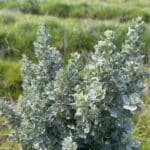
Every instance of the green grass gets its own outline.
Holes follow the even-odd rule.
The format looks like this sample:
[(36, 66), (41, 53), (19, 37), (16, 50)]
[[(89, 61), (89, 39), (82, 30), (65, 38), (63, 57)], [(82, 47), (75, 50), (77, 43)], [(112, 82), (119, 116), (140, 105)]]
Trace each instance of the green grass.
[(0, 60), (0, 97), (5, 97), (10, 100), (16, 100), (16, 99), (20, 93), (21, 91), (21, 79), (19, 70), (20, 66), (21, 65), (17, 62), (15, 62), (8, 60)]
[[(38, 27), (41, 22), (44, 22), (46, 26), (48, 32), (52, 35), (51, 44), (56, 46), (65, 56), (74, 51), (89, 51), (93, 50), (93, 46), (95, 45), (102, 35), (105, 30), (110, 29), (115, 30), (117, 37), (116, 43), (120, 48), (120, 46), (124, 39), (127, 28), (130, 24), (130, 22), (126, 23), (121, 23), (117, 20), (106, 20), (102, 21), (89, 19), (75, 19), (71, 18), (61, 19), (56, 17), (48, 16), (25, 15), (20, 13), (12, 13), (3, 11), (0, 15), (0, 47), (1, 49), (10, 47), (8, 48), (11, 50), (8, 54), (6, 51), (3, 55), (8, 58), (20, 59), (22, 54), (22, 53), (26, 53), (29, 57), (33, 57), (33, 43), (35, 40)], [(149, 41), (150, 37), (150, 24), (145, 24), (146, 30), (141, 42), (145, 43), (145, 48), (142, 52), (146, 53), (149, 51), (150, 43)]]
[[(145, 105), (143, 109), (143, 111), (138, 114), (136, 114), (136, 125), (134, 130), (133, 133), (136, 139), (138, 139), (141, 143), (142, 150), (149, 150), (150, 148), (150, 114), (149, 116), (150, 112), (150, 105), (145, 106), (147, 105)], [(150, 101), (150, 93), (147, 97), (147, 101)]]
[(0, 150), (19, 150), (19, 146), (17, 142), (13, 140), (8, 140), (8, 135), (9, 137), (10, 130), (7, 124), (6, 122), (5, 124), (6, 120), (4, 117), (0, 117)]
[(127, 21), (134, 17), (140, 16), (144, 16), (143, 17), (146, 22), (150, 22), (150, 9), (148, 6), (150, 3), (149, 1), (145, 0), (145, 5), (142, 5), (141, 1), (136, 2), (132, 0), (130, 1), (126, 1), (126, 2), (122, 0), (118, 1), (117, 0), (113, 1), (108, 1), (100, 0), (102, 1), (80, 0), (74, 1), (66, 0), (59, 2), (61, 1), (55, 0), (43, 0), (45, 1), (41, 2), (38, 0), (19, 0), (21, 1), (15, 0), (6, 0), (1, 2), (1, 4), (0, 8), (5, 8), (22, 11), (23, 13), (42, 14), (46, 14), (53, 15), (61, 17), (70, 17), (83, 18), (104, 19), (111, 19), (118, 18), (122, 21)]
[[(150, 148), (150, 114), (149, 116), (150, 112), (150, 92), (147, 88), (147, 92), (146, 90), (144, 94), (143, 93), (142, 99), (144, 102), (143, 108), (141, 112), (139, 112), (134, 115), (134, 120), (133, 118), (135, 125), (136, 125), (134, 131), (133, 129), (133, 134), (135, 138), (141, 142), (141, 149), (144, 150), (149, 150)], [(148, 85), (146, 86), (150, 85), (150, 78), (145, 81), (145, 83)]]

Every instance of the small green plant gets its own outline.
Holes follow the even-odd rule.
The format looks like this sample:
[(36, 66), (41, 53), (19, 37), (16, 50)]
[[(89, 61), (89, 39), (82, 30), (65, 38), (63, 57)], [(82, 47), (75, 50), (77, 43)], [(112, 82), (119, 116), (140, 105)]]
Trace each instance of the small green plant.
[(104, 39), (100, 41), (95, 46), (95, 51), (91, 53), (88, 61), (82, 59), (79, 53), (72, 53), (67, 64), (64, 64), (60, 53), (55, 47), (51, 47), (48, 43), (50, 37), (46, 32), (44, 25), (41, 25), (38, 33), (36, 42), (34, 43), (35, 51), (35, 55), (37, 59), (37, 63), (34, 63), (24, 56), (23, 55), (22, 64), (23, 93), (19, 98), (18, 106), (15, 112), (12, 107), (7, 105), (2, 99), (0, 102), (0, 113), (6, 117), (14, 130), (14, 135), (21, 145), (22, 149), (27, 150), (112, 150), (139, 150), (139, 143), (132, 139), (131, 132), (132, 128), (132, 124), (131, 120), (133, 112), (138, 110), (141, 108), (142, 102), (140, 99), (143, 87), (142, 81), (145, 75), (144, 74), (140, 67), (142, 60), (140, 37), (143, 32), (143, 20), (139, 17), (128, 30), (124, 44), (122, 44), (122, 50), (119, 52), (114, 44), (115, 37), (113, 31), (109, 30), (104, 32)]
[(22, 2), (21, 0), (19, 4), (18, 2), (20, 10), (25, 13), (33, 13), (34, 14), (39, 13), (39, 6), (40, 0), (22, 0)]

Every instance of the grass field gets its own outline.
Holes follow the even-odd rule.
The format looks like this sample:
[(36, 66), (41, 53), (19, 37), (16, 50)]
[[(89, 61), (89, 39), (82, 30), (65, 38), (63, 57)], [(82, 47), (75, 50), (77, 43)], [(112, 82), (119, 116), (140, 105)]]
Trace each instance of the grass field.
[[(142, 38), (144, 45), (143, 54), (145, 54), (144, 62), (146, 68), (150, 68), (149, 58), (150, 54), (150, 0), (61, 0), (63, 1), (57, 0), (0, 0), (0, 97), (4, 96), (13, 101), (16, 101), (21, 91), (20, 62), (20, 60), (23, 53), (27, 54), (32, 59), (34, 59), (33, 52), (33, 43), (35, 39), (37, 30), (40, 23), (45, 23), (47, 30), (52, 36), (50, 43), (58, 48), (61, 52), (66, 60), (71, 52), (78, 51), (83, 54), (88, 51), (92, 51), (94, 46), (101, 37), (103, 32), (108, 29), (113, 29), (116, 33), (116, 43), (119, 52), (121, 44), (124, 40), (127, 29), (130, 25), (132, 19), (138, 16), (142, 16), (145, 22), (145, 32)], [(143, 150), (149, 150), (150, 148), (150, 91), (147, 91), (142, 97), (145, 103), (142, 112), (134, 115), (134, 122), (136, 123), (136, 127), (133, 133), (135, 137), (141, 141)], [(10, 149), (11, 150), (17, 150), (18, 147), (16, 142), (6, 140), (9, 132), (7, 125), (3, 124), (5, 118), (0, 118), (0, 150)], [(146, 85), (150, 86), (150, 81), (146, 80)]]
[[(12, 0), (1, 1), (1, 8), (18, 9), (24, 13), (40, 14), (44, 14), (53, 15), (61, 17), (72, 17), (83, 18), (104, 19), (109, 19), (118, 18), (121, 20), (128, 20), (139, 15), (143, 17), (146, 22), (149, 22), (150, 12), (149, 13), (150, 8), (147, 6), (150, 4), (148, 0), (147, 1), (145, 0), (143, 4), (142, 1), (138, 1), (133, 0), (129, 1), (121, 0), (105, 0), (107, 1), (101, 0), (94, 0), (96, 1), (88, 0), (64, 0), (60, 2), (61, 1), (55, 0), (42, 0), (44, 1), (38, 0), (24, 0), (16, 1), (18, 0), (10, 1)], [(107, 2), (109, 2), (109, 6), (108, 4)]]

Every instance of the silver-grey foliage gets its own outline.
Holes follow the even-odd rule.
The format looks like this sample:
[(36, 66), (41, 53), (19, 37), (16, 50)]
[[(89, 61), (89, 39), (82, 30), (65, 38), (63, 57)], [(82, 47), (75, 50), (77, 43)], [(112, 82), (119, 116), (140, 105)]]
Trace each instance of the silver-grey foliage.
[(122, 44), (122, 50), (118, 51), (114, 43), (115, 37), (113, 31), (109, 30), (104, 32), (104, 39), (100, 41), (95, 46), (95, 51), (91, 55), (90, 61), (84, 63), (79, 53), (73, 53), (68, 61), (67, 65), (64, 65), (61, 55), (55, 47), (52, 47), (48, 44), (50, 36), (46, 33), (44, 25), (40, 26), (36, 42), (34, 43), (35, 51), (35, 55), (38, 61), (37, 63), (34, 63), (25, 56), (23, 56), (22, 63), (23, 92), (18, 101), (18, 110), (14, 111), (11, 107), (7, 105), (1, 100), (1, 104), (0, 108), (1, 114), (7, 117), (9, 122), (14, 130), (16, 139), (21, 143), (22, 149), (27, 150), (135, 150), (139, 149), (139, 145), (131, 136), (132, 124), (131, 120), (133, 112), (140, 109), (142, 102), (140, 99), (142, 93), (143, 85), (142, 81), (144, 77), (143, 72), (140, 67), (142, 63), (142, 59), (140, 37), (142, 35), (144, 26), (142, 19), (139, 17), (128, 30), (124, 44)]

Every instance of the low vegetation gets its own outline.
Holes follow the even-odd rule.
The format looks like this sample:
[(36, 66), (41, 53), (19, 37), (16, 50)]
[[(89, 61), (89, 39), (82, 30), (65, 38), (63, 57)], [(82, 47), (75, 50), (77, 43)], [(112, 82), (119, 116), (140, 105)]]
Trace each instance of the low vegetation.
[(142, 45), (140, 41), (141, 36), (144, 30), (144, 23), (140, 17), (128, 28), (125, 40), (122, 45), (121, 51), (117, 51), (117, 47), (114, 43), (115, 36), (112, 30), (105, 31), (103, 39), (99, 41), (94, 47), (94, 52), (90, 54), (89, 61), (84, 60), (77, 52), (71, 54), (67, 64), (64, 63), (60, 53), (56, 48), (48, 44), (50, 36), (47, 33), (43, 25), (40, 26), (36, 42), (34, 42), (34, 50), (36, 59), (36, 62), (31, 61), (23, 54), (21, 71), (23, 82), (23, 93), (19, 96), (17, 108), (16, 106), (7, 105), (5, 101), (1, 99), (0, 102), (0, 111), (1, 115), (6, 117), (14, 132), (14, 136), (21, 146), (23, 150), (80, 150), (85, 149), (89, 150), (106, 149), (112, 150), (116, 149), (120, 150), (125, 149), (138, 150), (140, 146), (138, 142), (132, 138), (131, 134), (132, 126), (132, 120), (133, 112), (140, 110), (142, 105), (141, 97), (143, 86), (142, 82), (146, 74), (140, 68), (142, 61), (142, 52), (141, 54)]
[(132, 0), (131, 2), (120, 0), (120, 2), (116, 0), (116, 4), (115, 1), (110, 1), (108, 6), (108, 1), (94, 1), (94, 2), (90, 0), (87, 1), (83, 0), (79, 1), (79, 0), (75, 1), (63, 0), (65, 1), (51, 0), (19, 0), (21, 1), (15, 0), (14, 1), (8, 0), (3, 1), (3, 0), (1, 2), (1, 8), (16, 9), (21, 11), (24, 13), (29, 13), (42, 15), (46, 14), (51, 15), (62, 17), (71, 17), (82, 18), (103, 19), (110, 19), (119, 18), (121, 22), (122, 21), (125, 22), (129, 20), (134, 17), (141, 16), (143, 16), (145, 22), (149, 22), (150, 20), (150, 15), (149, 10), (150, 12), (148, 5), (150, 5), (149, 1), (145, 0), (145, 4), (141, 9), (141, 2), (139, 1), (136, 2)]
[[(131, 25), (131, 19), (137, 16), (142, 16), (145, 22), (145, 32), (141, 40), (144, 44), (143, 53), (146, 56), (143, 58), (145, 67), (147, 70), (150, 66), (149, 62), (150, 52), (150, 41), (149, 43), (150, 35), (150, 0), (62, 0), (64, 1), (56, 0), (0, 0), (0, 97), (5, 96), (7, 100), (16, 101), (22, 90), (21, 84), (22, 80), (20, 76), (20, 60), (23, 53), (27, 55), (31, 60), (35, 60), (33, 49), (33, 42), (36, 36), (36, 32), (40, 23), (44, 23), (48, 32), (52, 35), (51, 43), (58, 48), (63, 56), (64, 62), (67, 63), (67, 61), (70, 57), (70, 53), (77, 51), (86, 59), (88, 52), (92, 51), (93, 47), (101, 37), (102, 33), (108, 29), (116, 31), (116, 39), (115, 43), (120, 51), (121, 47), (121, 44), (124, 40), (124, 36), (127, 31), (127, 27)], [(150, 93), (148, 88), (150, 84), (149, 80), (146, 80), (145, 83), (148, 89), (142, 97), (145, 104), (141, 114), (135, 114), (134, 121), (137, 126), (134, 131), (135, 138), (141, 141), (143, 150), (150, 150), (150, 133), (149, 124)], [(16, 150), (17, 143), (6, 141), (6, 136), (9, 130), (5, 127), (1, 126), (1, 119), (0, 121), (0, 149), (8, 149), (7, 145), (10, 145), (9, 149)], [(6, 131), (4, 136), (2, 130)]]

